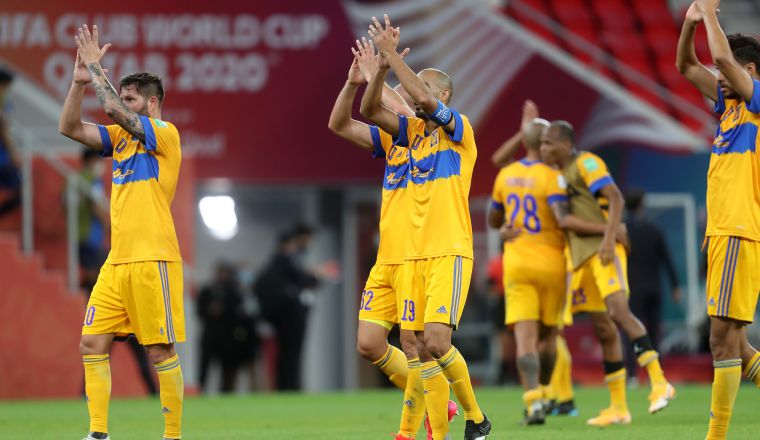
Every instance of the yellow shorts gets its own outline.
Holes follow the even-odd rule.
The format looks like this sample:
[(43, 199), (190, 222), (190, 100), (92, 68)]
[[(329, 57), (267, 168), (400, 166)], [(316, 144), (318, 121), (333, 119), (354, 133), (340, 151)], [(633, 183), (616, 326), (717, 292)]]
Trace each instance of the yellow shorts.
[(375, 264), (371, 270), (365, 285), (360, 304), (359, 320), (381, 323), (385, 327), (390, 329), (398, 320), (398, 305), (399, 301), (397, 293), (401, 287), (404, 264)]
[(534, 252), (528, 251), (531, 255), (521, 252), (511, 253), (505, 250), (504, 263), (504, 287), (506, 299), (506, 324), (510, 325), (522, 321), (540, 321), (546, 326), (558, 326), (565, 301), (566, 287), (566, 267), (564, 253), (548, 247), (542, 247)]
[(114, 265), (105, 263), (102, 267), (88, 303), (82, 330), (82, 334), (112, 334), (123, 335), (134, 333), (141, 345), (168, 344), (185, 341), (185, 328), (183, 298), (183, 285), (182, 262), (145, 261)]
[(474, 260), (459, 256), (443, 256), (433, 258), (410, 261), (406, 267), (399, 311), (401, 328), (405, 330), (424, 331), (424, 323), (440, 323), (447, 324), (456, 329), (467, 298)]
[(604, 300), (609, 295), (619, 291), (624, 291), (628, 296), (629, 290), (627, 276), (627, 254), (622, 244), (616, 244), (614, 261), (607, 266), (603, 266), (597, 253), (582, 264), (582, 266), (574, 270), (570, 284), (572, 313), (589, 312), (606, 312), (607, 310)]
[(753, 322), (760, 287), (760, 242), (729, 236), (711, 236), (708, 243), (708, 262), (706, 286), (707, 290), (707, 311), (709, 316), (725, 317), (749, 323)]

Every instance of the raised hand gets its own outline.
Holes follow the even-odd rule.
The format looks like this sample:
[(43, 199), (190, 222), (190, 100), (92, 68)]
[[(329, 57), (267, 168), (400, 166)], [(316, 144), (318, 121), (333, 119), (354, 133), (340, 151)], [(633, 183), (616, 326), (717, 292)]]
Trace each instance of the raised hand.
[(696, 0), (694, 3), (702, 14), (713, 11), (718, 11), (718, 9), (720, 4), (720, 0)]
[(694, 24), (702, 22), (704, 17), (701, 9), (697, 6), (696, 2), (693, 2), (688, 9), (686, 15), (685, 20), (690, 23)]
[(388, 15), (384, 13), (385, 29), (376, 17), (372, 17), (372, 23), (369, 27), (368, 33), (381, 55), (385, 56), (392, 51), (395, 52), (399, 41), (400, 31), (399, 29), (394, 29), (391, 25), (390, 20)]
[(87, 68), (80, 58), (79, 51), (77, 52), (73, 74), (73, 82), (80, 84), (87, 84), (91, 82), (91, 79), (88, 72)]
[(533, 120), (539, 117), (539, 111), (537, 105), (531, 100), (526, 100), (523, 105), (522, 120), (522, 126), (523, 130), (529, 129)]
[(79, 28), (78, 29), (78, 34), (74, 37), (78, 48), (79, 57), (83, 64), (87, 66), (93, 63), (98, 63), (105, 54), (111, 45), (110, 43), (106, 44), (101, 48), (99, 47), (98, 38), (98, 31), (97, 26), (94, 25), (92, 35), (90, 32), (86, 24)]
[(350, 84), (357, 85), (357, 86), (362, 85), (365, 81), (365, 77), (361, 70), (356, 56), (354, 56), (352, 63), (349, 70), (347, 82)]
[(374, 46), (371, 40), (368, 41), (364, 36), (361, 40), (356, 39), (356, 48), (351, 49), (357, 62), (362, 75), (368, 83), (379, 69), (379, 61), (376, 55)]

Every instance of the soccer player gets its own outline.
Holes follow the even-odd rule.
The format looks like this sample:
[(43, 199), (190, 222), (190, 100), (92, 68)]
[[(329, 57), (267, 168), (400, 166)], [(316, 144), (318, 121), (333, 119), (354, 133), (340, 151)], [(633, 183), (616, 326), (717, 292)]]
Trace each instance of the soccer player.
[[(706, 238), (708, 267), (707, 274), (707, 311), (711, 321), (710, 344), (714, 366), (714, 378), (707, 439), (722, 439), (726, 437), (736, 395), (738, 391), (743, 367), (748, 378), (760, 386), (760, 355), (747, 341), (743, 328), (753, 321), (760, 288), (760, 276), (757, 269), (760, 262), (760, 201), (760, 178), (756, 171), (760, 165), (757, 150), (760, 119), (760, 41), (737, 33), (726, 37), (718, 22), (716, 11), (719, 1), (700, 1), (692, 3), (686, 15), (677, 49), (677, 68), (704, 96), (715, 102), (715, 111), (721, 118), (713, 145), (707, 179), (707, 221)], [(694, 33), (700, 21), (705, 23), (712, 60), (719, 71), (717, 77), (698, 61), (694, 48)]]
[[(357, 339), (357, 350), (365, 358), (377, 366), (400, 389), (405, 390), (408, 371), (406, 358), (401, 350), (387, 343), (388, 332), (397, 323), (397, 292), (400, 286), (404, 257), (403, 253), (405, 236), (407, 230), (405, 206), (408, 168), (408, 149), (394, 146), (391, 136), (377, 128), (351, 118), (352, 105), (358, 88), (366, 82), (356, 55), (350, 67), (347, 81), (337, 98), (331, 114), (328, 126), (337, 135), (360, 147), (371, 150), (374, 156), (384, 158), (386, 163), (385, 176), (383, 182), (380, 224), (380, 239), (377, 260), (370, 273), (363, 292), (360, 306)], [(406, 108), (401, 110), (411, 113), (411, 109)]]
[[(486, 439), (492, 425), (477, 405), (466, 363), (461, 355), (451, 344), (452, 331), (457, 327), (467, 295), (473, 263), (472, 230), (469, 213), (468, 198), (474, 164), (477, 152), (472, 127), (466, 117), (447, 107), (454, 87), (449, 76), (439, 70), (426, 69), (415, 75), (396, 51), (390, 19), (385, 15), (385, 29), (374, 16), (368, 32), (384, 61), (377, 73), (370, 81), (362, 101), (361, 114), (396, 138), (397, 145), (410, 147), (411, 178), (409, 183), (412, 197), (410, 212), (412, 225), (407, 256), (410, 262), (409, 283), (402, 292), (404, 298), (401, 319), (402, 329), (416, 330), (421, 345), (422, 383), (434, 440), (442, 440), (448, 436), (447, 408), (449, 382), (465, 412), (466, 424), (464, 439), (469, 440)], [(393, 69), (401, 84), (415, 102), (415, 118), (395, 114), (382, 107), (380, 98), (383, 83), (389, 67)], [(408, 381), (407, 389), (418, 386)]]
[[(99, 47), (97, 26), (91, 33), (85, 24), (74, 38), (78, 48), (71, 87), (64, 104), (58, 131), (64, 135), (101, 152), (104, 157), (113, 157), (111, 212), (112, 237), (110, 253), (100, 272), (86, 309), (80, 346), (85, 372), (87, 402), (90, 418), (89, 433), (85, 440), (108, 439), (108, 413), (111, 385), (109, 354), (114, 337), (134, 333), (146, 350), (158, 374), (161, 406), (165, 422), (164, 439), (180, 439), (183, 395), (183, 378), (174, 344), (185, 340), (182, 262), (170, 209), (176, 187), (181, 159), (179, 134), (173, 125), (160, 119), (164, 93), (161, 78), (149, 73), (137, 73), (121, 78), (119, 95), (113, 88), (99, 62), (110, 46)], [(81, 121), (81, 106), (86, 84), (92, 84), (105, 112), (116, 124), (104, 126)]]
[[(565, 325), (570, 325), (572, 321), (572, 315), (566, 311), (569, 307), (563, 293), (563, 306), (562, 319), (558, 322), (556, 340), (539, 343), (538, 353), (544, 352), (552, 346), (556, 347), (556, 360), (554, 365), (547, 364), (549, 358), (540, 363), (539, 376), (551, 375), (550, 384), (541, 383), (541, 387), (543, 392), (544, 410), (547, 415), (570, 415), (574, 416), (578, 414), (573, 398), (572, 377), (572, 359), (562, 332)], [(493, 153), (491, 160), (494, 165), (500, 168), (507, 166), (511, 163), (520, 146), (525, 143), (526, 148), (533, 139), (529, 139), (523, 127), (534, 122), (539, 115), (538, 107), (533, 101), (528, 100), (524, 103), (521, 127), (514, 135), (507, 140)], [(500, 234), (505, 244), (519, 236), (522, 229), (513, 227), (508, 222), (504, 222), (500, 230)], [(533, 132), (536, 136), (535, 142), (539, 145), (536, 148), (536, 157), (540, 157), (539, 151), (541, 131)], [(566, 283), (563, 278), (562, 283)]]
[[(586, 423), (596, 426), (631, 423), (625, 395), (625, 381), (626, 377), (617, 325), (623, 330), (632, 342), (638, 363), (648, 371), (652, 389), (649, 398), (649, 412), (654, 413), (666, 407), (675, 395), (675, 390), (666, 380), (655, 351), (643, 325), (630, 311), (628, 304), (628, 290), (626, 270), (626, 252), (624, 246), (615, 242), (622, 229), (621, 219), (623, 207), (622, 195), (607, 170), (605, 163), (597, 156), (588, 152), (578, 152), (575, 148), (575, 131), (566, 121), (556, 121), (543, 131), (541, 149), (542, 157), (548, 162), (560, 166), (566, 181), (569, 201), (555, 203), (553, 207), (560, 226), (566, 231), (573, 270), (571, 284), (573, 313), (589, 312), (603, 351), (605, 378), (611, 393), (611, 407), (602, 410), (599, 416), (589, 419)], [(587, 220), (586, 224), (579, 223), (578, 219)]]
[(562, 230), (554, 219), (551, 204), (568, 199), (562, 173), (540, 162), (541, 133), (550, 122), (542, 119), (534, 119), (524, 124), (522, 142), (527, 152), (525, 158), (501, 169), (494, 183), (492, 201), (488, 216), (489, 226), (499, 230), (505, 223), (523, 232), (515, 239), (504, 243), (503, 263), (504, 267), (504, 285), (506, 300), (506, 324), (514, 330), (517, 348), (517, 366), (524, 386), (525, 425), (544, 424), (544, 392), (541, 386), (548, 387), (554, 366), (557, 329), (564, 303), (565, 287), (565, 241)]

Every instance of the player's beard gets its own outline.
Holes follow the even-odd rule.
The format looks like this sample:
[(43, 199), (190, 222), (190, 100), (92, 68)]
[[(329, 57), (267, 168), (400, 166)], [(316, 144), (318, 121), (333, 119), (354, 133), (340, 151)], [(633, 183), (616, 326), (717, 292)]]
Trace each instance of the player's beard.
[(140, 115), (146, 116), (150, 116), (148, 112), (148, 107), (147, 102), (146, 102), (143, 107), (139, 109), (136, 113), (137, 113)]

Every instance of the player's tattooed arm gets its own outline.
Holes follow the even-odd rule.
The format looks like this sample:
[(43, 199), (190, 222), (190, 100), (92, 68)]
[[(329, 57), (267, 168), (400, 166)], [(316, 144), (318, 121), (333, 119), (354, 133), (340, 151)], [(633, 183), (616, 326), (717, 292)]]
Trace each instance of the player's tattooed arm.
[(116, 92), (106, 76), (104, 71), (100, 64), (101, 59), (111, 45), (106, 43), (101, 49), (98, 42), (98, 29), (95, 25), (91, 34), (87, 25), (83, 25), (78, 30), (75, 40), (81, 62), (85, 65), (96, 93), (107, 115), (131, 134), (138, 138), (141, 142), (145, 143), (145, 133), (138, 114), (128, 109)]
[(118, 95), (103, 71), (102, 67), (97, 62), (88, 64), (88, 70), (90, 74), (95, 91), (107, 115), (115, 122), (131, 134), (139, 139), (141, 143), (145, 143), (145, 133), (143, 125), (138, 114), (129, 109)]
[[(574, 215), (570, 211), (569, 201), (558, 201), (551, 204), (551, 208), (555, 218), (560, 228), (566, 231), (573, 231), (580, 235), (604, 235), (606, 231), (608, 223), (598, 223), (586, 220)], [(615, 240), (628, 248), (630, 246), (625, 223), (620, 222), (615, 231)]]
[(703, 14), (696, 4), (692, 3), (686, 14), (677, 47), (676, 67), (680, 73), (700, 91), (704, 96), (713, 101), (718, 101), (717, 88), (717, 80), (714, 74), (706, 67), (701, 63), (697, 57), (694, 45), (694, 40), (697, 26), (703, 21)]
[(744, 101), (748, 102), (752, 99), (754, 90), (754, 84), (752, 78), (742, 65), (738, 63), (733, 54), (728, 40), (718, 21), (717, 12), (717, 8), (719, 4), (719, 0), (696, 0), (696, 5), (702, 12), (707, 33), (709, 47), (715, 65), (718, 69), (725, 77), (729, 84)]

